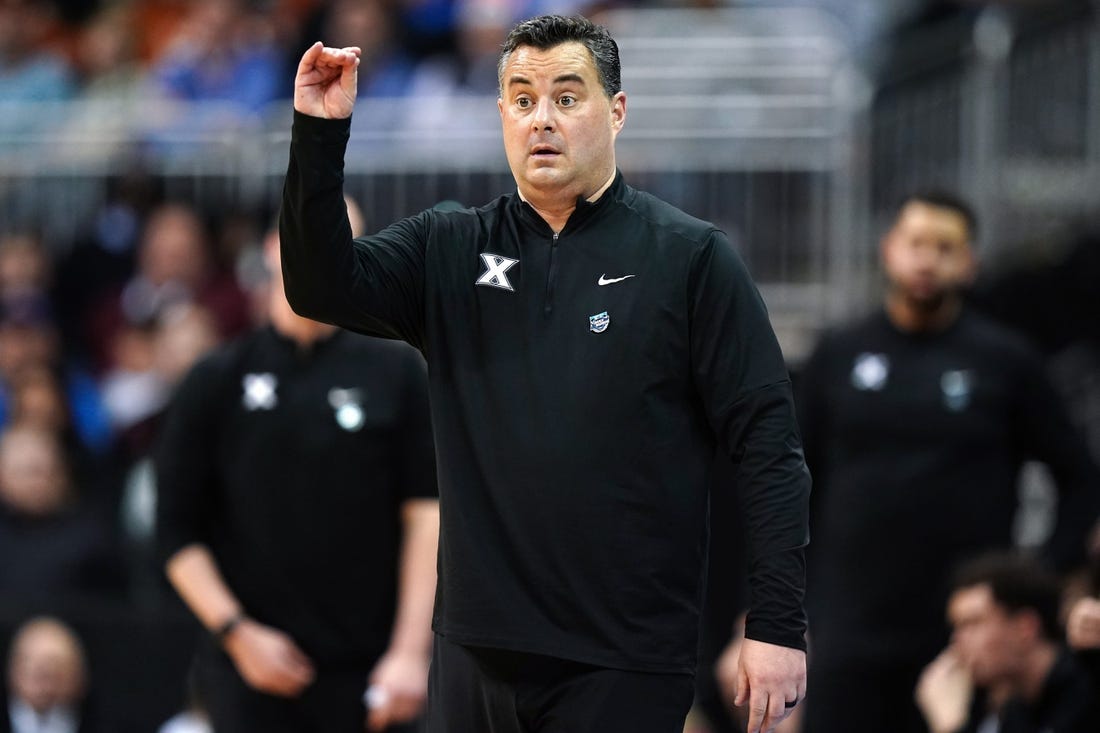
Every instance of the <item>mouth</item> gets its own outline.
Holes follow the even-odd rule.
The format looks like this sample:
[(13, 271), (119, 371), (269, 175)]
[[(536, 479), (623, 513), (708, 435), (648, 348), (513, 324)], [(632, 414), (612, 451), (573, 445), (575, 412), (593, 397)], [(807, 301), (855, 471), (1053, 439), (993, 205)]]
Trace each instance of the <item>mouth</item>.
[(531, 148), (530, 153), (531, 157), (540, 158), (547, 158), (560, 155), (560, 151), (549, 145), (538, 145)]

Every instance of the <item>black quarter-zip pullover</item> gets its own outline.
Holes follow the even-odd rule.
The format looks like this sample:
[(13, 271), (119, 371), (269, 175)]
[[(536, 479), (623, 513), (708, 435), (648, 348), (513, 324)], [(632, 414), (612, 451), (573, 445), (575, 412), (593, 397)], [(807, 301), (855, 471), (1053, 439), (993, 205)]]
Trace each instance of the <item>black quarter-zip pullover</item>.
[(435, 630), (455, 642), (545, 654), (615, 668), (668, 672), (694, 672), (707, 524), (708, 473), (716, 443), (738, 462), (752, 549), (750, 638), (804, 649), (803, 585), (809, 486), (785, 366), (758, 292), (722, 231), (616, 179), (597, 202), (581, 201), (558, 236), (517, 194), (503, 196), (483, 207), (450, 212), (428, 210), (353, 243), (342, 199), (343, 161), (350, 122), (296, 116), (280, 223), (287, 295), (299, 313), (355, 330), (407, 340), (426, 355), (439, 465), (442, 525)]

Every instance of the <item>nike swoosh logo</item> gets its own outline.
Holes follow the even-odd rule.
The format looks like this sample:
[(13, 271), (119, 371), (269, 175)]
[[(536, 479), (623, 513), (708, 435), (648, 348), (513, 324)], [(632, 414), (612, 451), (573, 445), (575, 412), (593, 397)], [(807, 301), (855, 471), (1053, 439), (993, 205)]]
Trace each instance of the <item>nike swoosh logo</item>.
[(603, 286), (611, 284), (620, 282), (629, 278), (637, 276), (633, 274), (621, 277), (608, 279), (604, 273), (598, 280), (598, 286)]

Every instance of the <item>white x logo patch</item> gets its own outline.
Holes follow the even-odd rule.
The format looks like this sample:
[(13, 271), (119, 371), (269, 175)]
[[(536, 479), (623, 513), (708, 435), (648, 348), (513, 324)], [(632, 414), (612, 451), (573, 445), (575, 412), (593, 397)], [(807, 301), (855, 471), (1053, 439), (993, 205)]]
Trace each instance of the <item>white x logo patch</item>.
[(476, 280), (476, 285), (486, 285), (511, 291), (515, 291), (505, 273), (513, 266), (518, 264), (518, 260), (512, 259), (489, 253), (481, 253), (481, 257), (488, 269)]
[(250, 411), (259, 410), (272, 410), (278, 402), (276, 391), (278, 381), (273, 373), (250, 373), (245, 375), (242, 380), (242, 385), (244, 392), (242, 401), (244, 408)]

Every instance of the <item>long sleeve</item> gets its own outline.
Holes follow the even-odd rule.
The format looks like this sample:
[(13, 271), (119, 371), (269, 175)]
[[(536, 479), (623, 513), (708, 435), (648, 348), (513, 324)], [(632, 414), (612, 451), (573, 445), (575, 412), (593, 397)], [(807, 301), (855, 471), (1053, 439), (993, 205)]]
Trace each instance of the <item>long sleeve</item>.
[(430, 216), (427, 212), (391, 225), (378, 234), (353, 240), (343, 195), (345, 149), (349, 138), (350, 120), (326, 120), (295, 113), (289, 162), (279, 219), (282, 265), (287, 297), (294, 310), (304, 316), (372, 335), (406, 340), (419, 348), (423, 346), (423, 304), (426, 231)]
[(715, 231), (694, 262), (690, 284), (693, 370), (713, 430), (738, 467), (737, 480), (743, 491), (749, 543), (750, 608), (746, 623), (746, 637), (805, 650), (806, 615), (803, 608), (810, 480), (802, 451), (786, 367), (762, 301), (745, 268), (722, 233)]
[(154, 458), (157, 486), (157, 551), (162, 564), (187, 545), (207, 542), (206, 531), (217, 489), (218, 473), (216, 465), (217, 408), (221, 403), (217, 388), (217, 371), (211, 358), (195, 366), (177, 389), (155, 447)]

